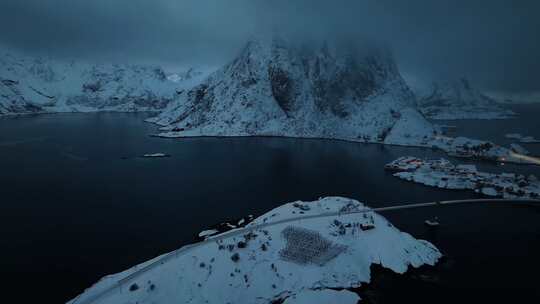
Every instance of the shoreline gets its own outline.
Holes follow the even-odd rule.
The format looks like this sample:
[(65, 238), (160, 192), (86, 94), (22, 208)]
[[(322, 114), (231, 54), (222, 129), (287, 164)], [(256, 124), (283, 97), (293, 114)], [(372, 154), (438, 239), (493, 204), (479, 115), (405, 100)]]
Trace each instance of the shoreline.
[[(420, 148), (440, 152), (454, 159), (470, 159), (481, 162), (500, 164), (508, 164), (526, 166), (540, 166), (540, 164), (515, 161), (509, 160), (503, 162), (485, 158), (473, 157), (459, 157), (453, 156), (441, 148), (415, 144), (408, 144), (388, 143), (373, 141), (363, 141), (351, 139), (336, 138), (318, 137), (289, 136), (285, 135), (200, 135), (178, 136), (166, 136), (159, 134), (150, 134), (147, 136), (165, 139), (176, 140), (185, 139), (208, 138), (222, 139), (249, 138), (274, 138), (291, 139), (310, 140), (333, 141), (361, 144), (369, 144), (374, 145), (395, 147), (414, 148)], [(151, 124), (158, 125), (158, 124), (151, 122), (146, 122)]]
[[(377, 141), (363, 140), (359, 140), (348, 138), (337, 138), (313, 136), (314, 137), (304, 136), (276, 135), (265, 135), (261, 134), (251, 135), (208, 135), (168, 136), (161, 133), (151, 134), (147, 136), (168, 139), (175, 139), (214, 138), (218, 139), (237, 138), (272, 138), (295, 139), (314, 140), (335, 141), (352, 143), (369, 144), (384, 146), (388, 146), (418, 148), (429, 149), (434, 151), (438, 151), (454, 159), (470, 159), (481, 162), (500, 164), (508, 164), (526, 166), (532, 166), (539, 167), (540, 163), (532, 162), (527, 162), (509, 159), (502, 161), (491, 159), (487, 157), (471, 156), (473, 157), (462, 157), (451, 155), (452, 151), (447, 151), (435, 145), (430, 146), (428, 145), (414, 144), (388, 143)], [(5, 118), (13, 118), (57, 114), (55, 115), (66, 114), (85, 114), (108, 113), (122, 113), (126, 114), (149, 113), (157, 113), (160, 111), (148, 110), (127, 111), (113, 110), (98, 110), (94, 111), (53, 112), (23, 113), (0, 114), (0, 119)], [(144, 118), (144, 122), (160, 127), (165, 127), (162, 125)]]

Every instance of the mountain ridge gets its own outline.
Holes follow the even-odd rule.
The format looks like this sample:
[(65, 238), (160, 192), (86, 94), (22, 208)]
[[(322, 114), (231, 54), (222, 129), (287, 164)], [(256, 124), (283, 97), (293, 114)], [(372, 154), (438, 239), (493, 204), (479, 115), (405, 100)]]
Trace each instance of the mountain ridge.
[(175, 90), (174, 82), (169, 81), (163, 69), (156, 66), (128, 65), (114, 64), (90, 64), (73, 61), (61, 61), (23, 56), (10, 53), (5, 53), (0, 59), (0, 64), (3, 68), (0, 72), (0, 114), (16, 114), (66, 112), (121, 111), (154, 111), (162, 109), (173, 99)]

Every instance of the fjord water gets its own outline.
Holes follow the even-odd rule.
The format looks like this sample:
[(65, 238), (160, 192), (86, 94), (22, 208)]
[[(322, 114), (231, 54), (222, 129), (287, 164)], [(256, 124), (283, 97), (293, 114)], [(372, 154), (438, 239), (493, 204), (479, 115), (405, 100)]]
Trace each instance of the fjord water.
[[(0, 255), (0, 268), (7, 281), (3, 289), (17, 296), (20, 302), (62, 303), (72, 298), (105, 275), (117, 272), (193, 241), (200, 230), (219, 222), (249, 214), (258, 215), (286, 202), (297, 200), (313, 200), (323, 196), (347, 196), (377, 207), (401, 203), (480, 197), (474, 193), (434, 189), (398, 180), (383, 170), (383, 165), (400, 156), (439, 157), (444, 155), (427, 149), (381, 146), (334, 141), (278, 138), (215, 138), (163, 139), (148, 136), (156, 132), (156, 127), (143, 122), (148, 114), (95, 113), (25, 116), (0, 119), (0, 228), (3, 234)], [(475, 288), (477, 294), (496, 289), (498, 297), (534, 294), (537, 274), (540, 270), (540, 208), (500, 205), (466, 206), (410, 210), (383, 214), (397, 226), (419, 238), (429, 239), (449, 257), (435, 272), (436, 279), (427, 284), (435, 291), (451, 294), (448, 288)], [(539, 167), (505, 166), (483, 163), (478, 167), (491, 171), (516, 171), (540, 176)], [(407, 283), (408, 299), (421, 298), (426, 283), (414, 280)], [(497, 133), (517, 132), (523, 121), (497, 121)], [(423, 225), (423, 220), (438, 215), (443, 225), (437, 230), (430, 230)], [(170, 158), (146, 159), (140, 155), (157, 152), (171, 154)], [(526, 135), (540, 136), (537, 127), (522, 131)], [(478, 127), (494, 121), (478, 122)], [(539, 107), (530, 106), (539, 115)]]

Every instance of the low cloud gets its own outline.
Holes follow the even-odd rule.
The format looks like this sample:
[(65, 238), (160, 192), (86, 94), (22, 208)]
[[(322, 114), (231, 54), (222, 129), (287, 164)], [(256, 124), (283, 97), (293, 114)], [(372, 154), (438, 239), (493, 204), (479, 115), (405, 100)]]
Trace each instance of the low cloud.
[(54, 57), (77, 58), (89, 61), (125, 61), (163, 64), (170, 66), (197, 64), (216, 64), (230, 59), (251, 35), (276, 31), (304, 39), (337, 39), (354, 42), (376, 40), (391, 46), (403, 71), (420, 79), (439, 79), (467, 77), (484, 89), (517, 92), (540, 90), (539, 76), (540, 66), (540, 19), (537, 15), (540, 10), (540, 1), (472, 0), (411, 0), (407, 1), (389, 0), (227, 0), (92, 0), (2, 0), (0, 4), (0, 44), (28, 53)]

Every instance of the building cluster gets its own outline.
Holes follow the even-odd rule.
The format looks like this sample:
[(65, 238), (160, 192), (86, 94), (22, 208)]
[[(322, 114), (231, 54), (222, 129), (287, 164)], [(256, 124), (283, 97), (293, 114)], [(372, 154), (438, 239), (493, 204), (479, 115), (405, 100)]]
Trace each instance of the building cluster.
[(507, 173), (496, 174), (478, 171), (475, 165), (455, 165), (446, 159), (428, 160), (407, 156), (398, 159), (386, 165), (384, 169), (394, 172), (393, 175), (401, 179), (429, 186), (448, 189), (455, 189), (472, 190), (487, 196), (506, 198), (530, 198), (535, 199), (540, 198), (540, 183), (535, 175), (531, 175), (527, 177), (521, 174)]

